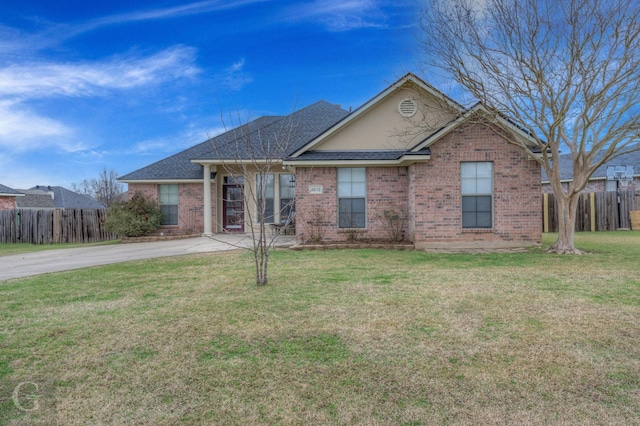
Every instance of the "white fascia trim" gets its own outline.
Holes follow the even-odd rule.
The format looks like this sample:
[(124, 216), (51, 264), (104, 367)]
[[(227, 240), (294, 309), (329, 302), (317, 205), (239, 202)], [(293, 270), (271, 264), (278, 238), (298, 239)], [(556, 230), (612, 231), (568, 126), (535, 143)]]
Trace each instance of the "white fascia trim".
[(194, 164), (203, 165), (226, 165), (249, 164), (283, 163), (281, 159), (257, 159), (259, 160), (248, 159), (234, 160), (236, 159), (224, 160), (215, 160), (197, 159), (193, 159), (189, 161)]
[(348, 124), (362, 115), (372, 107), (379, 103), (408, 82), (414, 83), (421, 89), (437, 99), (441, 99), (454, 109), (462, 112), (461, 106), (455, 103), (445, 95), (439, 92), (429, 85), (414, 75), (409, 73), (376, 96), (358, 108), (341, 121), (323, 133), (291, 155), (294, 158), (309, 150), (327, 138), (337, 133)]
[(117, 179), (118, 183), (119, 182), (130, 184), (163, 184), (186, 183), (202, 183), (204, 179), (181, 179), (151, 180), (147, 179), (143, 180), (123, 180)]
[(413, 155), (409, 156), (403, 156), (396, 160), (331, 160), (319, 161), (315, 160), (303, 161), (287, 161), (283, 162), (283, 166), (321, 167), (330, 166), (332, 167), (337, 166), (399, 166), (411, 164), (417, 162), (421, 162), (430, 160), (430, 155)]
[(4, 193), (0, 193), (0, 196), (7, 197), (14, 197), (25, 196), (25, 194), (14, 194)]

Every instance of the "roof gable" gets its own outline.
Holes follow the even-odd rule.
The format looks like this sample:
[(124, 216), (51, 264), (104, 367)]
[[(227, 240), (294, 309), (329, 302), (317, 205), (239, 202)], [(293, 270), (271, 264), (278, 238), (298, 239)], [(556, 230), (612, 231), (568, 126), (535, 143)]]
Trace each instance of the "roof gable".
[(485, 117), (490, 120), (501, 128), (509, 132), (531, 148), (535, 148), (536, 144), (532, 136), (508, 119), (499, 114), (492, 114), (482, 103), (478, 103), (460, 114), (440, 128), (429, 135), (410, 150), (414, 153), (427, 148), (451, 132), (459, 129), (462, 125), (466, 124), (475, 117), (481, 118)]
[[(374, 150), (378, 149), (387, 150), (407, 149), (415, 144), (415, 139), (420, 133), (422, 138), (432, 130), (419, 126), (433, 122), (438, 128), (465, 110), (462, 106), (413, 74), (409, 73), (371, 99), (328, 130), (299, 149), (291, 153), (291, 160), (310, 150), (330, 150), (328, 151), (363, 149)], [(412, 99), (418, 104), (415, 118), (403, 117), (400, 112), (402, 101)]]

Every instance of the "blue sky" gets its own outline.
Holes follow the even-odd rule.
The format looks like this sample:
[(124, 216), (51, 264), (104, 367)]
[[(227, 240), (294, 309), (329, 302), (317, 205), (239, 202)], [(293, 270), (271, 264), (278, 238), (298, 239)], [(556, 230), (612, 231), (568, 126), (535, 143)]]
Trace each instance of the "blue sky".
[(0, 16), (0, 183), (15, 188), (28, 188), (37, 184), (66, 186), (96, 177), (103, 167), (125, 174), (197, 143), (222, 131), (221, 113), (228, 118), (230, 112), (245, 121), (264, 115), (282, 115), (322, 99), (349, 108), (361, 105), (408, 71), (418, 72), (419, 2), (408, 0), (320, 0), (298, 1), (259, 0), (147, 1), (120, 1), (98, 2), (74, 0), (55, 1), (3, 0)]

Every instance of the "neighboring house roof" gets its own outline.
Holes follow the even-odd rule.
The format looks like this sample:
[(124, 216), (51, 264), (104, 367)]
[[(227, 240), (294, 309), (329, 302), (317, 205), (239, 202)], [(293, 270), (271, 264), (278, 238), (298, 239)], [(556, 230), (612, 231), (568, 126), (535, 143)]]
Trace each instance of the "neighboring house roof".
[(60, 186), (50, 186), (38, 185), (30, 189), (35, 190), (40, 190), (48, 193), (52, 193), (54, 205), (55, 208), (72, 209), (105, 209), (104, 205), (88, 195), (76, 193)]
[(2, 184), (0, 184), (0, 196), (10, 196), (19, 197), (24, 196), (24, 194), (16, 190), (6, 186)]
[(25, 189), (27, 190), (20, 190), (26, 195), (20, 199), (16, 199), (16, 206), (23, 209), (27, 208), (46, 209), (54, 209), (55, 207), (54, 201), (52, 195), (46, 191), (37, 189), (33, 190)]
[[(349, 113), (338, 106), (324, 101), (320, 101), (286, 116), (268, 116), (259, 118), (150, 165), (120, 177), (118, 181), (195, 180), (202, 180), (202, 166), (193, 162), (212, 162), (228, 160), (249, 160), (266, 147), (272, 147), (273, 152), (264, 152), (264, 158), (283, 158), (291, 151), (297, 149), (349, 114)], [(278, 138), (288, 138), (286, 150), (282, 150), (282, 146), (278, 144)]]
[[(606, 179), (608, 166), (633, 166), (634, 170), (634, 177), (640, 177), (640, 151), (636, 151), (621, 156), (606, 162), (595, 171), (590, 180), (597, 180)], [(562, 181), (569, 181), (573, 180), (573, 162), (570, 154), (564, 154), (560, 156), (560, 175)], [(543, 169), (542, 172), (542, 182), (547, 182), (550, 180)]]

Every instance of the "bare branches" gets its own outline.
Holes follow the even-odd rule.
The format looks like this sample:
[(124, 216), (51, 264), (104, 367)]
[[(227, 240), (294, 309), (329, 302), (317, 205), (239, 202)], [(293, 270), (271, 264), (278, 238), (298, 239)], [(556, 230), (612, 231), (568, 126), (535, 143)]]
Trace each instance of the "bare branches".
[[(294, 196), (288, 196), (287, 202), (275, 204), (275, 189), (279, 182), (276, 178), (291, 172), (282, 169), (282, 158), (292, 149), (296, 136), (300, 117), (295, 118), (295, 113), (285, 117), (263, 117), (243, 124), (240, 119), (231, 117), (232, 129), (220, 136), (212, 139), (212, 148), (215, 158), (212, 162), (225, 177), (229, 178), (240, 186), (244, 202), (241, 218), (241, 226), (248, 235), (249, 247), (253, 254), (256, 271), (256, 285), (266, 285), (268, 281), (268, 269), (270, 252), (276, 244), (280, 235), (287, 227), (269, 225), (286, 214), (292, 217), (286, 219), (288, 224), (293, 217)], [(222, 200), (224, 209), (224, 203), (228, 200)], [(227, 125), (222, 117), (223, 124)]]
[[(634, 0), (523, 0), (515, 2), (511, 0), (429, 0), (422, 24), (427, 65), (442, 70), (491, 111), (508, 116), (519, 126), (529, 130), (539, 152), (537, 159), (547, 174), (557, 197), (573, 197), (583, 189), (594, 171), (606, 161), (639, 148), (640, 100), (640, 4)], [(561, 150), (570, 152), (574, 165), (574, 179), (567, 193), (561, 191), (558, 161)], [(531, 155), (535, 154), (528, 146), (518, 143)]]
[(98, 177), (87, 180), (86, 178), (78, 184), (74, 183), (72, 185), (72, 189), (78, 193), (92, 196), (107, 207), (109, 207), (113, 202), (118, 200), (123, 191), (123, 185), (117, 181), (118, 176), (115, 170), (109, 170), (108, 172), (105, 166)]

